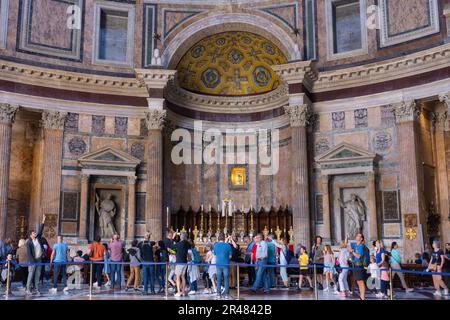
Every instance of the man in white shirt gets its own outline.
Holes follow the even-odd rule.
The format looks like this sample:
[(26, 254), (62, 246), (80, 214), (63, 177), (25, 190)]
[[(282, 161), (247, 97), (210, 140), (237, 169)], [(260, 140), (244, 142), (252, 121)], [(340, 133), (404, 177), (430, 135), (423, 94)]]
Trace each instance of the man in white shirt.
[(264, 293), (269, 293), (270, 289), (270, 280), (267, 273), (267, 267), (264, 266), (267, 265), (268, 250), (267, 243), (263, 239), (262, 235), (258, 234), (255, 238), (255, 245), (257, 246), (256, 253), (256, 262), (257, 268), (256, 275), (256, 279), (253, 285), (252, 290), (255, 294), (260, 286), (262, 281), (264, 284)]

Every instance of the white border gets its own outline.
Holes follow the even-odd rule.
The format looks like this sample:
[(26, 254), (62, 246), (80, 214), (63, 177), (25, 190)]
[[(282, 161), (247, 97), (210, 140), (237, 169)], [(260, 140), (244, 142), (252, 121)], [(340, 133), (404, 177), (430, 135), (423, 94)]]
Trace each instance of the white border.
[[(94, 3), (94, 20), (93, 41), (92, 64), (97, 65), (122, 66), (129, 67), (133, 67), (134, 62), (134, 33), (135, 11), (134, 5), (130, 4), (126, 4), (114, 2), (115, 3), (100, 1)], [(101, 59), (98, 58), (99, 48), (100, 15), (102, 9), (107, 9), (112, 11), (116, 11), (127, 12), (128, 16), (127, 37), (127, 44), (126, 61), (121, 62)]]
[(423, 28), (404, 33), (393, 37), (389, 37), (388, 32), (388, 21), (386, 0), (380, 0), (379, 4), (380, 8), (380, 47), (386, 47), (420, 38), (436, 33), (440, 31), (439, 21), (439, 17), (438, 4), (436, 0), (428, 0), (429, 6), (431, 25), (428, 27)]
[(7, 41), (8, 20), (9, 2), (9, 0), (0, 0), (1, 5), (0, 10), (0, 49), (6, 49)]
[(367, 9), (366, 4), (366, 0), (359, 0), (360, 12), (361, 34), (361, 48), (359, 49), (341, 53), (334, 53), (334, 35), (332, 7), (332, 3), (342, 1), (340, 0), (326, 0), (325, 6), (326, 16), (326, 22), (327, 44), (327, 60), (334, 60), (368, 54), (368, 43), (367, 39), (366, 14)]

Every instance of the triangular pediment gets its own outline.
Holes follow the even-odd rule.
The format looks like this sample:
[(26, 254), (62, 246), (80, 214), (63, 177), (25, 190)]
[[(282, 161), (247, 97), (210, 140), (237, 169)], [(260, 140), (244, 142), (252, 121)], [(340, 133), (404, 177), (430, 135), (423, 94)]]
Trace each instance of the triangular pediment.
[(359, 147), (344, 142), (338, 145), (331, 149), (326, 153), (319, 156), (315, 159), (317, 163), (335, 162), (346, 161), (354, 161), (369, 160), (373, 160), (376, 156), (376, 154), (370, 152)]
[(105, 147), (98, 150), (89, 153), (82, 156), (78, 160), (83, 167), (88, 166), (94, 166), (92, 165), (103, 167), (113, 166), (126, 167), (136, 167), (141, 161), (138, 159), (121, 150), (111, 147)]

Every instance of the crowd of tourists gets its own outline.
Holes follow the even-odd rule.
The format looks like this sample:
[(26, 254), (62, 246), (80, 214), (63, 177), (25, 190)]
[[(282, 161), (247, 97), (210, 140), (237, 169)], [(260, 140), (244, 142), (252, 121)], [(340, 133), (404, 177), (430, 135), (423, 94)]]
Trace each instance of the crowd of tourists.
[[(393, 241), (388, 251), (381, 240), (374, 241), (370, 251), (362, 234), (358, 234), (352, 243), (346, 238), (337, 252), (318, 235), (315, 239), (311, 250), (300, 244), (295, 249), (283, 239), (276, 240), (273, 234), (258, 234), (246, 242), (246, 248), (241, 248), (236, 238), (231, 235), (219, 234), (216, 243), (205, 243), (203, 255), (186, 233), (167, 232), (164, 240), (154, 241), (148, 232), (142, 241), (134, 240), (128, 248), (117, 233), (106, 243), (98, 236), (88, 245), (86, 254), (79, 250), (72, 257), (69, 246), (60, 235), (52, 248), (43, 236), (45, 215), (38, 230), (30, 232), (28, 239), (21, 239), (15, 249), (11, 240), (0, 241), (1, 281), (3, 285), (15, 279), (16, 271), (26, 295), (40, 295), (39, 289), (46, 280), (50, 282), (51, 270), (53, 275), (50, 292), (57, 295), (59, 282), (65, 294), (72, 288), (79, 289), (82, 282), (87, 282), (85, 276), (90, 269), (94, 289), (106, 288), (110, 290), (121, 290), (137, 292), (144, 295), (164, 293), (166, 287), (176, 297), (199, 294), (213, 294), (219, 299), (231, 299), (230, 290), (237, 287), (239, 279), (237, 264), (241, 264), (240, 270), (247, 274), (247, 282), (238, 284), (248, 286), (253, 293), (270, 293), (271, 289), (278, 287), (276, 275), (278, 271), (284, 288), (292, 288), (289, 274), (293, 268), (298, 268), (298, 281), (295, 285), (297, 290), (317, 290), (346, 297), (356, 295), (361, 299), (365, 299), (367, 289), (375, 293), (377, 298), (386, 298), (393, 294), (390, 290), (391, 279), (390, 268), (394, 277), (398, 277), (405, 292), (412, 292), (405, 279), (405, 274), (401, 272), (402, 256), (397, 243)], [(436, 296), (448, 295), (449, 278), (434, 273), (450, 272), (450, 244), (445, 244), (445, 252), (438, 241), (434, 241), (430, 253), (416, 254), (415, 264), (419, 265), (431, 273)], [(199, 290), (199, 281), (203, 282), (204, 290)], [(68, 285), (68, 275), (72, 275), (69, 280), (75, 286)], [(127, 276), (124, 271), (129, 269)]]

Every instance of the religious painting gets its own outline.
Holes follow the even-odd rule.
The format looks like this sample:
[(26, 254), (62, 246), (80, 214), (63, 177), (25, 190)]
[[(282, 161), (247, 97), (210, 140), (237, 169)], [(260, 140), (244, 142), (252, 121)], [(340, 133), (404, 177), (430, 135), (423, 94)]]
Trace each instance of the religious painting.
[(417, 214), (412, 213), (414, 214), (406, 214), (404, 215), (404, 219), (405, 227), (408, 228), (414, 228), (418, 226), (417, 215)]
[(229, 169), (229, 188), (232, 190), (248, 190), (248, 166), (244, 165), (238, 165), (234, 166), (230, 166)]

